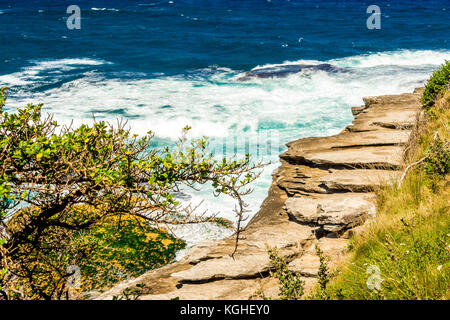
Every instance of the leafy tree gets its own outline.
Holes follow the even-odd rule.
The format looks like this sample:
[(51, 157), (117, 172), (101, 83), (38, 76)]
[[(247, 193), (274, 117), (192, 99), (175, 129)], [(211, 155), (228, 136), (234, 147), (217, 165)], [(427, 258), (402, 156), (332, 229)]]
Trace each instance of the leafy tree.
[(249, 154), (242, 159), (228, 159), (216, 160), (208, 152), (206, 139), (199, 139), (186, 146), (186, 133), (191, 128), (185, 127), (175, 150), (152, 148), (153, 133), (149, 132), (143, 136), (131, 135), (124, 122), (118, 121), (116, 126), (94, 120), (93, 125), (82, 125), (76, 129), (71, 126), (59, 126), (50, 114), (44, 118), (41, 114), (42, 105), (29, 104), (15, 113), (9, 113), (4, 110), (7, 92), (6, 87), (0, 90), (0, 240), (3, 244), (0, 248), (0, 285), (4, 298), (37, 298), (52, 299), (67, 296), (68, 292), (66, 281), (71, 274), (67, 272), (67, 265), (73, 260), (87, 259), (95, 253), (94, 237), (76, 237), (77, 233), (98, 228), (100, 223), (111, 223), (120, 228), (121, 217), (130, 216), (143, 219), (155, 227), (170, 225), (213, 221), (215, 217), (205, 214), (196, 214), (195, 207), (179, 204), (176, 195), (182, 185), (194, 188), (196, 184), (211, 183), (214, 195), (227, 194), (236, 199), (237, 230), (236, 245), (246, 205), (241, 197), (252, 191), (247, 186), (259, 176), (262, 164), (251, 164)]

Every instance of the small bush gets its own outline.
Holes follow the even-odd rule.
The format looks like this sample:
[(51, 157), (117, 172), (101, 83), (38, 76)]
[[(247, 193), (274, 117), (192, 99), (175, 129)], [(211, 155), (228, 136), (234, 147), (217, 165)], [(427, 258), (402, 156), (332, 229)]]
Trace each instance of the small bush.
[(437, 140), (430, 146), (427, 152), (427, 157), (424, 162), (424, 170), (426, 177), (426, 183), (429, 188), (434, 192), (436, 192), (437, 186), (440, 180), (444, 177), (450, 172), (450, 152), (449, 148), (444, 146), (444, 144), (441, 140)]
[(320, 264), (317, 276), (318, 278), (319, 288), (319, 292), (321, 299), (326, 300), (330, 299), (330, 297), (328, 293), (327, 292), (327, 284), (328, 284), (330, 280), (330, 276), (325, 256), (323, 255), (323, 251), (321, 250), (319, 246), (317, 246), (316, 249), (316, 253), (319, 258), (320, 262)]
[(426, 84), (422, 99), (425, 109), (430, 109), (434, 104), (437, 97), (442, 91), (446, 86), (450, 84), (450, 61), (446, 61), (441, 67), (441, 68), (435, 71)]
[(270, 272), (271, 276), (279, 280), (279, 287), (280, 291), (279, 298), (282, 300), (299, 300), (303, 296), (304, 292), (304, 287), (305, 283), (300, 276), (293, 272), (289, 270), (286, 260), (283, 257), (279, 256), (278, 252), (276, 248), (271, 248), (267, 247), (267, 251), (269, 255), (270, 261), (274, 269), (275, 270)]

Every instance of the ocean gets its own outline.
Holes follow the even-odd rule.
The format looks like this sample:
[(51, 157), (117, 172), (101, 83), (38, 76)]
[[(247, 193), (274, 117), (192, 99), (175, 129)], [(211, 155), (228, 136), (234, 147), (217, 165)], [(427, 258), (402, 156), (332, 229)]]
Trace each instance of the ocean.
[[(450, 1), (331, 1), (245, 0), (99, 1), (0, 0), (0, 85), (9, 87), (8, 111), (31, 102), (44, 102), (44, 112), (51, 112), (59, 123), (68, 123), (73, 120), (75, 125), (92, 121), (92, 117), (113, 122), (120, 117), (128, 120), (131, 131), (142, 134), (152, 129), (156, 134), (155, 145), (174, 145), (184, 126), (192, 126), (190, 138), (209, 136), (211, 149), (218, 155), (251, 152), (255, 161), (270, 161), (259, 179), (252, 185), (253, 193), (245, 198), (249, 205), (249, 219), (255, 214), (266, 195), (272, 179), (271, 174), (278, 165), (279, 153), (285, 150), (285, 143), (302, 137), (335, 135), (353, 120), (350, 107), (362, 105), (364, 96), (410, 92), (416, 87), (423, 85), (432, 72), (450, 56)], [(201, 203), (200, 208), (231, 220), (235, 219), (233, 201), (225, 196), (214, 198), (208, 185), (197, 191), (185, 189), (179, 196), (184, 202)], [(221, 238), (231, 233), (217, 226), (200, 225), (174, 229), (175, 233), (192, 244), (200, 240)], [(371, 4), (380, 8), (380, 29), (368, 29), (367, 21), (372, 14), (366, 11)], [(69, 29), (67, 21), (71, 15), (66, 9), (75, 4), (80, 10), (80, 29)], [(330, 65), (325, 68), (307, 68), (290, 72), (300, 65)], [(246, 76), (251, 75), (264, 73), (265, 77)]]

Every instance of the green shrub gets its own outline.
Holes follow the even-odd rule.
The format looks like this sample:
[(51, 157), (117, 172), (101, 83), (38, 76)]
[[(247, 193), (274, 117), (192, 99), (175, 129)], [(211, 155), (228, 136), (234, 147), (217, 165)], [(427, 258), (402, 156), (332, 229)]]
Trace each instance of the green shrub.
[(437, 140), (428, 148), (427, 153), (427, 157), (424, 162), (424, 170), (426, 177), (426, 183), (429, 188), (434, 192), (436, 191), (439, 181), (444, 177), (450, 172), (450, 152), (449, 148), (444, 146), (444, 144), (441, 140)]
[(325, 256), (323, 255), (323, 251), (321, 250), (319, 246), (317, 246), (316, 249), (316, 253), (319, 258), (320, 264), (319, 269), (317, 275), (319, 286), (319, 292), (320, 298), (323, 300), (327, 300), (331, 298), (327, 292), (327, 285), (329, 282), (331, 277), (330, 276)]
[(279, 287), (280, 291), (279, 298), (282, 300), (300, 300), (304, 293), (304, 287), (305, 283), (300, 276), (293, 272), (289, 270), (286, 260), (278, 254), (277, 248), (271, 248), (267, 247), (267, 251), (269, 255), (269, 258), (274, 270), (270, 272), (271, 276), (279, 280)]
[(450, 84), (450, 61), (446, 61), (441, 67), (441, 68), (435, 71), (426, 84), (422, 99), (424, 106), (427, 110), (431, 108), (434, 104), (437, 97), (442, 91), (444, 87)]

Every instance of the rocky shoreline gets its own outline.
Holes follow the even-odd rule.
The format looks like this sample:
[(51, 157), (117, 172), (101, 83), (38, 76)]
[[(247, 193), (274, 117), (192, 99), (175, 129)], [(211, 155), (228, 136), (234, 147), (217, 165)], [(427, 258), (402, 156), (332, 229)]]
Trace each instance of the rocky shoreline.
[(421, 108), (422, 87), (411, 93), (364, 98), (364, 106), (351, 108), (356, 119), (338, 135), (328, 137), (299, 139), (288, 144), (288, 150), (280, 156), (282, 165), (273, 173), (273, 180), (270, 190), (259, 211), (241, 234), (238, 250), (233, 259), (229, 256), (233, 252), (235, 239), (231, 237), (217, 241), (206, 241), (197, 245), (181, 260), (158, 269), (149, 271), (137, 278), (123, 282), (95, 298), (106, 299), (121, 295), (123, 290), (144, 282), (149, 289), (140, 299), (247, 299), (258, 298), (255, 294), (258, 289), (267, 296), (276, 296), (278, 291), (278, 281), (269, 277), (270, 263), (265, 244), (279, 249), (279, 253), (287, 259), (290, 269), (300, 274), (305, 280), (307, 289), (316, 284), (316, 276), (319, 266), (319, 260), (314, 247), (319, 246), (328, 258), (332, 267), (338, 265), (345, 257), (349, 237), (363, 228), (367, 221), (376, 216), (376, 199), (374, 191), (380, 184), (393, 183), (398, 179), (403, 163), (404, 153)]

